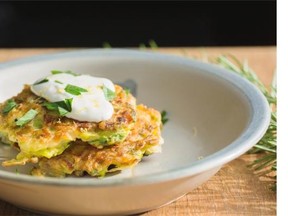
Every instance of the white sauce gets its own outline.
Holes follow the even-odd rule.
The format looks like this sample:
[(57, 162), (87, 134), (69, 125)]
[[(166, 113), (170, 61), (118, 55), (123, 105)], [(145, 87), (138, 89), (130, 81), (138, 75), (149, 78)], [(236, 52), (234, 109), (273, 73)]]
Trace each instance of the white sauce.
[[(115, 92), (114, 84), (108, 79), (104, 78), (94, 77), (87, 75), (82, 75), (76, 76), (64, 73), (59, 74), (51, 75), (47, 77), (48, 81), (43, 83), (31, 86), (32, 92), (39, 96), (44, 98), (50, 102), (64, 101), (62, 100), (73, 98), (72, 105), (72, 111), (64, 115), (70, 118), (81, 121), (98, 122), (110, 119), (112, 117), (114, 110), (112, 105), (105, 97), (103, 90), (103, 86), (104, 86), (114, 92)], [(81, 95), (76, 96), (65, 91), (65, 88), (68, 84), (80, 87), (85, 89), (89, 92), (81, 92)]]

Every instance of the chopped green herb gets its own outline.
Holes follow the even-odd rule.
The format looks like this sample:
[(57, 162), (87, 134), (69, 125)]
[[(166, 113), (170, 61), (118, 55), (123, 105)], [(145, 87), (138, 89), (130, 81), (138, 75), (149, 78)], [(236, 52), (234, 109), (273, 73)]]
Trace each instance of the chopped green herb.
[(13, 108), (17, 106), (17, 104), (13, 99), (9, 99), (6, 104), (2, 112), (4, 113), (2, 114), (6, 114), (10, 112)]
[(124, 90), (127, 96), (128, 95), (132, 92), (131, 91), (129, 88), (125, 88)]
[(42, 105), (45, 106), (48, 110), (57, 111), (60, 116), (63, 116), (72, 111), (72, 102), (73, 98), (69, 98), (71, 99), (65, 99), (64, 101), (52, 102), (47, 102)]
[(63, 84), (61, 81), (55, 80), (56, 83)]
[(80, 76), (80, 74), (75, 73), (71, 71), (65, 71), (53, 70), (52, 69), (51, 74), (56, 75), (54, 74), (59, 74), (64, 73), (69, 74), (75, 76)]
[(36, 85), (48, 82), (49, 81), (46, 77), (45, 79), (39, 81), (33, 84), (34, 85)]
[(35, 117), (38, 113), (36, 110), (32, 109), (29, 110), (29, 111), (24, 114), (24, 116), (20, 117), (22, 118), (17, 119), (16, 124), (18, 126), (22, 126), (27, 123), (34, 119)]
[(42, 104), (44, 105), (42, 106), (44, 106), (49, 110), (58, 110), (58, 105), (55, 103), (46, 102)]
[(68, 111), (71, 112), (72, 110), (72, 104), (73, 98), (68, 98), (70, 99), (65, 99), (64, 102), (66, 105)]
[(104, 85), (103, 84), (103, 89), (104, 95), (106, 99), (106, 100), (110, 101), (114, 99), (116, 95), (114, 91), (111, 90)]
[(72, 112), (67, 110), (68, 109), (63, 108), (60, 106), (58, 106), (58, 114), (59, 112), (60, 116), (63, 116), (70, 112)]
[(161, 120), (163, 125), (167, 123), (169, 120), (167, 117), (167, 113), (164, 109), (161, 113)]
[(88, 92), (86, 89), (73, 85), (68, 84), (65, 88), (65, 91), (73, 95), (81, 95), (82, 92)]

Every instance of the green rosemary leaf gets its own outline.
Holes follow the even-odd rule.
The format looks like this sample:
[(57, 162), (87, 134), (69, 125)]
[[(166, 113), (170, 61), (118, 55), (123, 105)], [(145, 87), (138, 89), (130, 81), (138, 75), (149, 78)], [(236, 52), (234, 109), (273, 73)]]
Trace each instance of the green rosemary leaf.
[(147, 48), (145, 44), (144, 43), (140, 43), (142, 44), (139, 44), (139, 49), (146, 49)]
[(109, 48), (108, 49), (113, 47), (109, 44), (111, 43), (105, 42), (104, 41), (102, 45), (104, 49), (105, 48)]
[[(270, 148), (262, 145), (257, 144), (253, 147), (257, 147), (256, 148), (270, 152), (276, 153), (276, 150)], [(272, 141), (266, 141), (271, 144), (270, 142)]]
[(158, 47), (157, 43), (153, 40), (149, 40), (149, 46), (153, 49), (157, 49)]

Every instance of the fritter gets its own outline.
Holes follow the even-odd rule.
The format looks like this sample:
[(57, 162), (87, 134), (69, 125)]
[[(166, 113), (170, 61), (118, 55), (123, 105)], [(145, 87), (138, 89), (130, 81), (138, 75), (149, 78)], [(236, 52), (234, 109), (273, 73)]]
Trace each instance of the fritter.
[(75, 141), (60, 155), (53, 157), (49, 159), (45, 158), (40, 158), (38, 168), (34, 168), (31, 175), (43, 176), (62, 177), (73, 174), (77, 176), (81, 176), (87, 173), (92, 176), (103, 176), (107, 173), (122, 170), (125, 168), (134, 166), (142, 159), (143, 155), (148, 155), (158, 151), (160, 151), (162, 141), (160, 128), (161, 126), (161, 115), (157, 110), (141, 105), (137, 105), (137, 120), (129, 135), (123, 143), (106, 147), (102, 149), (98, 149), (82, 141)]
[[(61, 154), (65, 149), (69, 147), (70, 143), (79, 139), (86, 143), (88, 143), (94, 148), (101, 148), (118, 143), (123, 142), (126, 138), (134, 125), (136, 120), (136, 100), (131, 94), (125, 91), (119, 86), (115, 84), (116, 96), (111, 102), (114, 109), (114, 115), (108, 120), (97, 123), (93, 122), (82, 122), (59, 115), (43, 106), (46, 100), (32, 93), (29, 85), (25, 85), (23, 91), (16, 96), (12, 98), (15, 102), (17, 106), (7, 113), (5, 113), (5, 107), (9, 101), (0, 104), (0, 138), (2, 142), (10, 144), (19, 148), (20, 152), (15, 159), (3, 162), (3, 166), (19, 165), (23, 165), (27, 162), (37, 162), (38, 158), (50, 158)], [(21, 127), (14, 123), (31, 109), (37, 111), (37, 115), (29, 122)]]

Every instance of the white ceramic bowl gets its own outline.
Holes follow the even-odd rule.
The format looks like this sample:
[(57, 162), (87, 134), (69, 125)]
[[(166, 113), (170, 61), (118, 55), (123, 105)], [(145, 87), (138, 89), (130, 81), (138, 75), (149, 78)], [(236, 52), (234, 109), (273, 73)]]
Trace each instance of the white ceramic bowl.
[[(20, 173), (16, 173), (14, 168), (0, 168), (0, 198), (13, 204), (34, 211), (56, 214), (77, 215), (99, 215), (132, 214), (147, 211), (164, 205), (182, 196), (207, 180), (217, 172), (223, 165), (239, 156), (248, 150), (262, 137), (266, 130), (270, 119), (269, 107), (265, 98), (256, 88), (238, 75), (215, 66), (184, 58), (153, 53), (127, 50), (86, 50), (39, 56), (6, 63), (0, 65), (0, 102), (20, 92), (24, 83), (32, 83), (40, 77), (47, 75), (53, 69), (66, 70), (106, 77), (116, 82), (123, 82), (132, 78), (137, 84), (137, 95), (138, 103), (142, 103), (168, 112), (170, 121), (164, 126), (163, 135), (165, 142), (162, 153), (144, 158), (142, 162), (132, 170), (128, 170), (116, 175), (101, 179), (93, 178), (76, 178), (72, 177), (64, 179), (50, 178), (40, 178), (29, 176), (25, 168), (17, 167)], [(0, 144), (0, 157), (10, 157), (14, 152)]]

